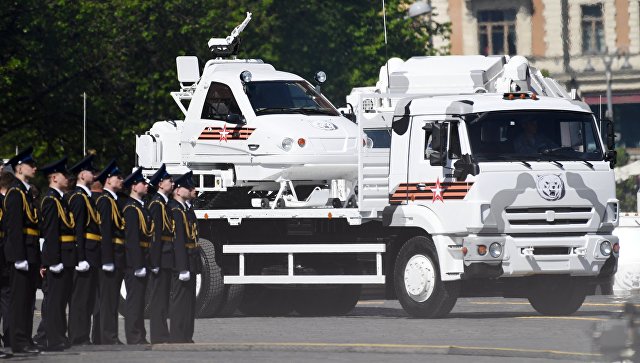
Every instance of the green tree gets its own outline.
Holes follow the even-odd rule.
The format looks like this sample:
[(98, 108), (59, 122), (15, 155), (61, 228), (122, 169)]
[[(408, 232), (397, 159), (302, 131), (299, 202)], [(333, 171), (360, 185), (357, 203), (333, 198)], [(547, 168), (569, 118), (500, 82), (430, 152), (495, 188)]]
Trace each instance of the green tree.
[[(325, 70), (330, 77), (322, 91), (339, 106), (353, 86), (375, 84), (379, 68), (386, 60), (382, 26), (382, 11), (379, 0), (326, 1), (246, 0), (115, 0), (106, 2), (87, 0), (9, 0), (0, 7), (0, 115), (0, 155), (8, 157), (19, 147), (31, 144), (36, 147), (36, 156), (44, 163), (66, 153), (74, 162), (82, 156), (82, 92), (88, 95), (87, 147), (96, 150), (100, 162), (105, 163), (114, 156), (125, 170), (133, 166), (135, 159), (135, 135), (144, 132), (157, 120), (182, 118), (181, 114), (168, 93), (178, 88), (174, 58), (179, 55), (197, 55), (203, 65), (211, 56), (206, 46), (208, 38), (225, 36), (244, 19), (246, 10), (253, 12), (253, 20), (243, 33), (240, 57), (261, 58), (279, 68), (311, 79), (316, 70)], [(388, 32), (388, 56), (406, 57), (425, 54), (428, 34), (403, 17), (410, 0), (389, 0), (387, 6)]]

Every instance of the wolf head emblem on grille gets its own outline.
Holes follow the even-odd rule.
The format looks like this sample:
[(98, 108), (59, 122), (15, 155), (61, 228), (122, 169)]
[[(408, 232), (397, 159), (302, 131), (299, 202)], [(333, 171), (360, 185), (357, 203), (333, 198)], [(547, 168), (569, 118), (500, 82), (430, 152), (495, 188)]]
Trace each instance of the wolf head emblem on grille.
[(560, 199), (564, 196), (565, 190), (564, 184), (562, 180), (559, 175), (551, 174), (545, 175), (537, 175), (537, 190), (539, 194), (543, 199), (551, 201), (556, 201)]

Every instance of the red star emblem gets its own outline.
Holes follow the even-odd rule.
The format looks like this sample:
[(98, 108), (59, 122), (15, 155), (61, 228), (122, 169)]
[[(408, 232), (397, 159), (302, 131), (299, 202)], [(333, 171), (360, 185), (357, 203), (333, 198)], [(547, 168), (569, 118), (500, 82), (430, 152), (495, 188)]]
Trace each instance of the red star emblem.
[(442, 194), (445, 190), (445, 189), (441, 184), (438, 177), (436, 182), (435, 187), (430, 188), (433, 194), (432, 202), (435, 203), (435, 201), (439, 200), (443, 202), (444, 204), (444, 200)]
[(228, 134), (231, 133), (227, 130), (226, 125), (225, 123), (223, 127), (223, 128), (220, 132), (220, 142), (224, 140), (226, 142), (228, 142)]

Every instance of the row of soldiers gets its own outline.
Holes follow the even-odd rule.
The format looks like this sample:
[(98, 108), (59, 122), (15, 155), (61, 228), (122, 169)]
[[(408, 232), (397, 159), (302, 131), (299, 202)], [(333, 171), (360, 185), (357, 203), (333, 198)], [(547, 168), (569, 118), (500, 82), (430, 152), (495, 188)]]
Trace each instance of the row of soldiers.
[[(146, 284), (151, 283), (150, 305), (150, 343), (192, 343), (195, 314), (195, 281), (201, 267), (197, 237), (197, 220), (190, 203), (197, 195), (191, 172), (174, 178), (166, 171), (164, 164), (148, 181), (139, 168), (125, 178), (114, 160), (98, 173), (93, 164), (94, 155), (89, 155), (67, 170), (67, 157), (37, 169), (30, 146), (9, 160), (4, 166), (13, 171), (0, 173), (0, 219), (2, 227), (2, 244), (0, 261), (9, 277), (0, 288), (0, 295), (8, 296), (8, 309), (3, 309), (5, 345), (12, 348), (3, 354), (38, 354), (41, 350), (60, 351), (74, 345), (99, 344), (123, 344), (118, 337), (118, 307), (123, 279), (127, 292), (124, 307), (126, 344), (147, 344), (144, 319)], [(42, 322), (35, 340), (31, 339), (36, 290), (41, 278), (43, 287)], [(30, 182), (37, 170), (46, 176), (49, 187), (37, 203)], [(157, 191), (151, 198), (147, 195), (151, 184)], [(101, 193), (91, 188), (97, 181), (102, 188)]]

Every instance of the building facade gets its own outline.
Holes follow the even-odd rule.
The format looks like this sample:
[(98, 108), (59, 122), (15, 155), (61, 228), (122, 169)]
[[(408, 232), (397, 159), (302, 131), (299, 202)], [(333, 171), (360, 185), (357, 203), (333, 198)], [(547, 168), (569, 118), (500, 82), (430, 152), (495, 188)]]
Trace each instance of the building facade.
[(451, 22), (451, 36), (449, 41), (434, 38), (434, 47), (449, 47), (451, 54), (459, 55), (482, 54), (519, 54), (528, 57), (532, 64), (571, 88), (575, 88), (584, 101), (590, 105), (596, 114), (607, 115), (607, 68), (610, 72), (612, 96), (611, 100), (619, 146), (625, 146), (630, 154), (640, 157), (640, 121), (636, 120), (640, 115), (640, 0), (430, 0), (434, 10), (430, 20), (439, 23)]

